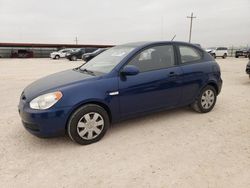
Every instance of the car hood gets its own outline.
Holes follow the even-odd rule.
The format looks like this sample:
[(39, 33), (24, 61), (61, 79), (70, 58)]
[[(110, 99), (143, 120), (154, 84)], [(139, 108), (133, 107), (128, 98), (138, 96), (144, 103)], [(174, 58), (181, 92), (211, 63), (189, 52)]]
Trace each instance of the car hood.
[(65, 71), (59, 72), (45, 77), (37, 80), (26, 87), (24, 90), (25, 97), (28, 99), (32, 99), (42, 94), (55, 90), (60, 90), (60, 88), (72, 84), (85, 80), (93, 79), (98, 77), (86, 73), (82, 73), (74, 70), (67, 70)]

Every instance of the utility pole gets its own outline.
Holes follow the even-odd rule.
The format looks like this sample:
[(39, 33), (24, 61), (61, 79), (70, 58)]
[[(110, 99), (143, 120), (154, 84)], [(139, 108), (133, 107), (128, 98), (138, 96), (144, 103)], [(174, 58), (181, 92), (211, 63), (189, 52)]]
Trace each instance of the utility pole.
[(78, 38), (76, 36), (75, 40), (76, 46), (78, 43)]
[(189, 44), (191, 42), (192, 30), (193, 19), (197, 18), (193, 16), (193, 12), (192, 11), (191, 16), (187, 16), (188, 19), (190, 19), (190, 26), (189, 39)]

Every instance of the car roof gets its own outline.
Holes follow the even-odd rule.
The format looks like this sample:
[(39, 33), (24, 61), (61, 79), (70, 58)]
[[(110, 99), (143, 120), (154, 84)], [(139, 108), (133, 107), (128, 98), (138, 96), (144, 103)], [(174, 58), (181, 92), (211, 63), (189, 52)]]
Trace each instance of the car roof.
[(143, 42), (138, 42), (128, 43), (120, 45), (117, 46), (119, 46), (132, 47), (138, 49), (139, 49), (152, 45), (157, 45), (172, 44), (185, 45), (195, 47), (199, 49), (203, 49), (202, 48), (192, 43), (185, 42), (179, 41), (141, 41)]
[(198, 46), (196, 45), (191, 43), (179, 41), (143, 41), (139, 42), (136, 42), (128, 43), (120, 45), (118, 46), (126, 46), (135, 47), (139, 47), (151, 45), (164, 44), (180, 44), (185, 45)]

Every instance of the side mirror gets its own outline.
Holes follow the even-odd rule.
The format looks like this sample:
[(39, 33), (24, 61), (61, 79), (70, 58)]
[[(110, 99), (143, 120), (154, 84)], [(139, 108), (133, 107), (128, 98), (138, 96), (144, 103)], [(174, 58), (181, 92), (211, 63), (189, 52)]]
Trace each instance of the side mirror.
[(140, 72), (138, 68), (136, 66), (132, 65), (127, 65), (122, 69), (121, 74), (126, 76), (127, 74), (128, 76), (131, 75), (129, 76), (136, 75)]

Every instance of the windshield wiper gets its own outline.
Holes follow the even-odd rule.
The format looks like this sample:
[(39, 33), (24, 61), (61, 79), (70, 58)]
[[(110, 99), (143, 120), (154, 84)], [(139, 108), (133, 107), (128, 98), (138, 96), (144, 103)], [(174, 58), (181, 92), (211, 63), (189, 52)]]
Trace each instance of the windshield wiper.
[(87, 72), (89, 74), (94, 75), (96, 74), (92, 71), (85, 68), (85, 69), (78, 68), (80, 69), (77, 69), (81, 72)]

